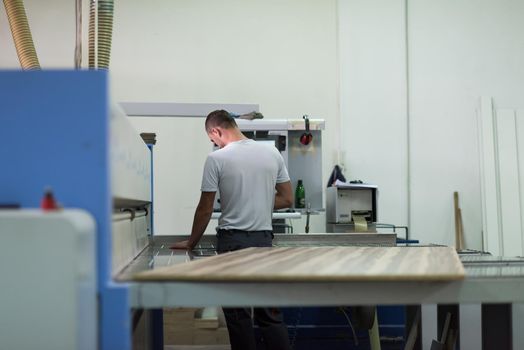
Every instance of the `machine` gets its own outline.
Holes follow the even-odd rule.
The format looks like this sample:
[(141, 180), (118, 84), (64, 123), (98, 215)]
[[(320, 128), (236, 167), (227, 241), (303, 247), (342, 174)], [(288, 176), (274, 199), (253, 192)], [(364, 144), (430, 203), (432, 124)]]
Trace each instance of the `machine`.
[[(44, 343), (54, 349), (131, 349), (131, 310), (128, 284), (115, 283), (113, 276), (131, 261), (148, 243), (151, 232), (152, 199), (151, 150), (135, 131), (124, 114), (110, 104), (107, 73), (102, 71), (53, 71), (25, 72), (7, 71), (0, 73), (0, 136), (4, 145), (0, 150), (0, 158), (3, 165), (0, 174), (0, 230), (0, 245), (7, 253), (1, 255), (2, 279), (10, 282), (9, 295), (3, 296), (0, 306), (2, 313), (1, 347), (7, 344), (26, 344), (30, 348), (41, 348)], [(51, 187), (56, 198), (64, 208), (60, 211), (48, 212), (37, 210), (46, 187)], [(50, 332), (51, 314), (60, 315), (57, 326), (64, 335)], [(25, 330), (20, 323), (12, 322), (13, 317), (33, 326)], [(27, 268), (30, 262), (43, 269)], [(34, 343), (48, 337), (50, 342)], [(60, 343), (55, 347), (50, 339)]]
[(97, 314), (95, 252), (95, 240), (96, 224), (92, 216), (84, 210), (72, 209), (54, 213), (47, 213), (34, 209), (23, 210), (0, 210), (0, 276), (2, 276), (2, 289), (0, 301), (0, 347), (7, 349), (97, 349)]
[(326, 188), (326, 232), (376, 232), (377, 215), (377, 194), (378, 190), (376, 185), (367, 184), (345, 183), (340, 183), (336, 186)]

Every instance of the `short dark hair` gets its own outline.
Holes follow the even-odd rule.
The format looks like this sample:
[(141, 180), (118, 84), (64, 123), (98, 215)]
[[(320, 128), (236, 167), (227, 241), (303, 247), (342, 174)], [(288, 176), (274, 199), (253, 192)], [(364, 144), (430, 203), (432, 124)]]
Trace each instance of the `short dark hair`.
[(226, 129), (237, 128), (237, 124), (234, 119), (230, 113), (224, 110), (216, 110), (208, 114), (205, 122), (205, 126), (207, 133), (214, 127), (220, 127)]

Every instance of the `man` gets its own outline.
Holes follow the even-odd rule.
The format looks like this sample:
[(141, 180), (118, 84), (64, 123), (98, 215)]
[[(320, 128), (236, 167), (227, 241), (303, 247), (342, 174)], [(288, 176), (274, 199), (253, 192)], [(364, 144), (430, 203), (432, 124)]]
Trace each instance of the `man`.
[[(172, 248), (179, 249), (191, 249), (198, 243), (208, 224), (212, 213), (215, 194), (219, 190), (221, 211), (217, 230), (217, 249), (219, 253), (250, 247), (267, 247), (272, 245), (272, 213), (274, 209), (289, 208), (292, 204), (293, 200), (291, 183), (282, 157), (277, 148), (258, 143), (245, 137), (239, 129), (235, 121), (226, 110), (217, 110), (207, 116), (205, 124), (206, 131), (211, 141), (220, 148), (209, 155), (205, 163), (201, 189), (201, 197), (195, 213), (190, 240), (176, 243)], [(254, 308), (254, 319), (260, 328), (267, 349), (277, 350), (290, 348), (286, 326), (283, 322), (280, 310), (275, 308)], [(256, 345), (252, 325), (250, 309), (242, 309), (224, 308), (232, 350), (256, 350)]]

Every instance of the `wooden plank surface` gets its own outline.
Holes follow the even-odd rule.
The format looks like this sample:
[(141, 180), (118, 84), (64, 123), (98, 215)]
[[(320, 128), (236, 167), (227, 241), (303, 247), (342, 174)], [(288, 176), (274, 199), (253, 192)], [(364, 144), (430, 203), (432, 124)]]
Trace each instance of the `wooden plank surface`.
[(463, 279), (465, 275), (464, 269), (456, 252), (452, 247), (273, 247), (269, 248), (250, 248), (176, 265), (150, 270), (136, 274), (134, 279), (141, 281), (238, 281), (268, 282), (273, 281), (289, 282), (384, 281), (442, 281)]

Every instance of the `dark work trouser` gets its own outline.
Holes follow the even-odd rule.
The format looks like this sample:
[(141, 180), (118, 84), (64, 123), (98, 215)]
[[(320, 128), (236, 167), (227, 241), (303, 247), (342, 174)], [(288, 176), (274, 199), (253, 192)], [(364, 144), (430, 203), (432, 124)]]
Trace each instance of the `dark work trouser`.
[[(278, 308), (254, 308), (254, 320), (259, 327), (267, 350), (286, 350), (290, 349), (287, 328), (283, 321), (282, 314)], [(251, 316), (251, 308), (223, 308), (231, 344), (231, 350), (256, 350), (256, 345)], [(250, 247), (272, 247), (272, 235), (271, 231), (251, 231), (251, 232), (235, 230), (218, 230), (217, 235), (217, 250), (218, 254)]]

